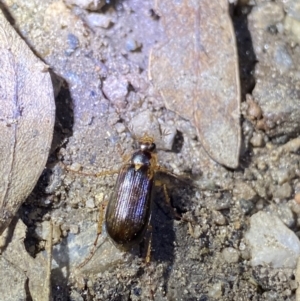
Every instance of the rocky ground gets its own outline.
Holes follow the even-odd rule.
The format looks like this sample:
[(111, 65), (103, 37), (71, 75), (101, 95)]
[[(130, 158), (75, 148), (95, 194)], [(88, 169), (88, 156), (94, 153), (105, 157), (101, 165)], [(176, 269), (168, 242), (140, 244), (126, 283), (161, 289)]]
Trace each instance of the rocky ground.
[[(14, 27), (35, 53), (50, 67), (56, 94), (56, 121), (52, 149), (47, 166), (36, 187), (19, 211), (20, 221), (15, 220), (13, 238), (4, 255), (7, 260), (1, 270), (7, 271), (0, 286), (1, 296), (18, 296), (12, 290), (19, 291), (18, 300), (41, 300), (38, 283), (46, 269), (45, 241), (49, 239), (50, 219), (53, 224), (53, 255), (51, 277), (53, 300), (202, 300), (296, 300), (297, 280), (297, 261), (300, 254), (300, 184), (299, 180), (300, 82), (300, 6), (297, 0), (277, 1), (242, 1), (231, 9), (239, 57), (242, 98), (241, 109), (242, 143), (239, 168), (231, 170), (213, 161), (204, 150), (191, 120), (186, 120), (168, 109), (148, 78), (149, 51), (163, 40), (163, 28), (153, 2), (131, 0), (117, 1), (49, 0), (39, 1), (3, 0), (1, 7)], [(117, 171), (123, 163), (122, 156), (132, 152), (135, 140), (143, 131), (151, 134), (157, 143), (159, 164), (180, 177), (161, 175), (159, 181), (166, 183), (172, 204), (182, 219), (175, 219), (159, 186), (155, 190), (151, 223), (152, 227), (152, 250), (150, 263), (146, 263), (143, 255), (147, 246), (143, 243), (127, 253), (120, 252), (108, 239), (104, 228), (93, 257), (83, 268), (76, 268), (90, 254), (96, 234), (99, 209), (109, 198), (117, 175), (101, 177), (92, 176), (104, 170)], [(13, 276), (18, 286), (5, 285)], [(68, 171), (69, 169), (89, 174), (85, 175)], [(14, 250), (20, 250), (18, 261)]]

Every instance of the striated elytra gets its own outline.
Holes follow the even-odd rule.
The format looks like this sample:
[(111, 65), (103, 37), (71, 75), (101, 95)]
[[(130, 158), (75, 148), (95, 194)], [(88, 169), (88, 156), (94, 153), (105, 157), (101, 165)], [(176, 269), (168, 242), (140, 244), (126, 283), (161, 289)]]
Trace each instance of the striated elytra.
[(108, 234), (115, 244), (122, 248), (126, 249), (141, 241), (148, 226), (151, 212), (151, 198), (154, 173), (157, 167), (156, 158), (153, 152), (155, 149), (155, 145), (148, 137), (140, 140), (140, 149), (133, 154), (129, 163), (124, 165), (119, 172), (114, 191), (108, 204), (106, 212), (105, 223)]

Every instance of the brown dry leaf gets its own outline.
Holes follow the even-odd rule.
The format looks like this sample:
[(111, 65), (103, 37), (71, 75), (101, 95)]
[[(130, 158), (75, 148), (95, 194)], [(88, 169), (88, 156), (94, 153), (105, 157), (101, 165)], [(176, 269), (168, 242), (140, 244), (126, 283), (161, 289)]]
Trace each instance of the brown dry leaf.
[(52, 84), (47, 68), (32, 52), (7, 21), (0, 10), (0, 99), (1, 103), (0, 110), (0, 130), (1, 134), (0, 145), (0, 176), (1, 180), (0, 191), (0, 236), (8, 225), (23, 201), (33, 189), (45, 165), (50, 149), (52, 138), (55, 116), (55, 107)]
[[(49, 272), (49, 266), (47, 260), (51, 258), (51, 250), (47, 252), (47, 254), (40, 253), (34, 258), (31, 257), (26, 250), (24, 242), (26, 235), (27, 228), (23, 222), (19, 218), (14, 225), (14, 227), (8, 227), (0, 238), (0, 249), (4, 250), (0, 257), (0, 264), (7, 269), (3, 271), (0, 269), (0, 273), (2, 285), (0, 285), (0, 300), (27, 300), (28, 299), (19, 297), (22, 294), (27, 294), (22, 290), (25, 288), (29, 289), (30, 295), (33, 301), (46, 301), (51, 300), (50, 295), (50, 288), (49, 274), (51, 270)], [(12, 273), (16, 273), (13, 278), (9, 277)], [(15, 295), (15, 299), (10, 297)], [(9, 298), (5, 296), (10, 296)]]
[(238, 164), (241, 138), (240, 119), (240, 85), (237, 54), (234, 31), (228, 11), (228, 4), (227, 0), (212, 1), (208, 0), (183, 0), (179, 1), (169, 0), (158, 0), (158, 12), (161, 17), (166, 36), (165, 43), (153, 49), (150, 58), (149, 66), (150, 70), (150, 78), (153, 82), (154, 86), (162, 95), (167, 108), (174, 111), (181, 116), (189, 120), (196, 126), (200, 140), (208, 154), (217, 162), (231, 168), (236, 168)]
[[(6, 260), (3, 256), (0, 256), (0, 278), (1, 276), (0, 286), (1, 300), (9, 301), (22, 300), (26, 300), (26, 290), (25, 290), (27, 278), (24, 272), (10, 262)], [(13, 286), (12, 284), (13, 281)]]

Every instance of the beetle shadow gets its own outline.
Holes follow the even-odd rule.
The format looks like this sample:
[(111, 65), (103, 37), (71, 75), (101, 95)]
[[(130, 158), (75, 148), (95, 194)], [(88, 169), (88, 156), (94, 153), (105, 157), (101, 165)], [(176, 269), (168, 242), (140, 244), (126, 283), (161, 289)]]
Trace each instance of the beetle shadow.
[[(238, 5), (236, 6), (232, 6), (232, 20), (235, 33), (236, 37), (236, 43), (238, 55), (239, 65), (239, 74), (241, 86), (241, 101), (246, 101), (246, 94), (251, 94), (255, 87), (255, 67), (257, 60), (254, 50), (254, 48), (250, 31), (248, 27), (248, 16), (251, 12), (252, 8), (250, 5)], [(245, 168), (251, 163), (251, 157), (249, 147), (245, 142), (245, 137), (242, 137), (241, 141), (240, 162), (243, 167), (241, 168)]]
[(252, 10), (251, 6), (236, 6), (233, 12), (232, 19), (234, 29), (236, 36), (236, 44), (238, 53), (239, 67), (239, 74), (241, 81), (241, 91), (242, 101), (245, 100), (247, 93), (252, 93), (255, 86), (255, 81), (254, 72), (257, 59), (255, 54), (251, 36), (248, 26), (248, 16)]
[[(153, 198), (152, 207), (152, 214), (150, 223), (152, 227), (151, 260), (152, 261), (159, 263), (161, 262), (166, 264), (163, 272), (164, 284), (163, 282), (164, 291), (167, 292), (168, 288), (168, 283), (172, 270), (175, 258), (175, 246), (176, 238), (174, 226), (174, 222), (178, 219), (174, 214), (175, 207), (167, 202), (166, 197), (163, 192), (163, 189), (155, 189)], [(167, 195), (171, 198), (171, 203), (173, 198), (177, 198), (177, 194), (176, 190), (172, 190), (172, 195)], [(178, 204), (174, 204), (177, 207)]]
[[(70, 264), (69, 253), (70, 251), (68, 245), (67, 238), (65, 237), (60, 244), (53, 249), (53, 257), (58, 265), (58, 268), (52, 269), (51, 274), (51, 288), (53, 300), (65, 300), (69, 297), (68, 284), (70, 273)], [(65, 274), (62, 272), (65, 271)]]
[(4, 253), (7, 248), (8, 244), (12, 241), (13, 236), (16, 226), (18, 219), (18, 218), (16, 215), (11, 221), (11, 222), (6, 230), (7, 232), (7, 234), (5, 238), (4, 242), (0, 248), (1, 255), (3, 253)]
[(172, 264), (174, 260), (174, 250), (175, 232), (173, 228), (174, 224), (174, 219), (170, 212), (172, 208), (167, 208), (164, 198), (162, 194), (155, 192), (155, 200), (153, 201), (151, 222), (152, 230), (152, 240), (151, 249), (152, 247), (151, 260), (158, 262), (166, 262)]
[(53, 160), (55, 158), (57, 161), (57, 157), (55, 151), (63, 145), (69, 137), (73, 136), (74, 115), (73, 110), (73, 103), (69, 88), (69, 87), (66, 81), (56, 75), (52, 72), (50, 72), (51, 77), (54, 89), (56, 110), (55, 122), (53, 138), (51, 147), (50, 154), (53, 154)]

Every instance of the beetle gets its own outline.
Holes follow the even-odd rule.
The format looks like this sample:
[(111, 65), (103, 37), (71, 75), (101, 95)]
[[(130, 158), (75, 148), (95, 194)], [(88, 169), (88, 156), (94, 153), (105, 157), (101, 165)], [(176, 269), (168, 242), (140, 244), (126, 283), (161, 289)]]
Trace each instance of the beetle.
[(145, 136), (139, 140), (139, 149), (132, 154), (130, 161), (122, 166), (119, 172), (115, 187), (107, 207), (105, 218), (105, 224), (108, 235), (112, 239), (114, 243), (122, 248), (126, 249), (130, 248), (133, 244), (139, 243), (142, 239), (148, 226), (151, 213), (151, 199), (153, 188), (154, 174), (159, 168), (157, 162), (157, 158), (155, 152), (156, 147), (152, 137)]
[[(158, 165), (157, 161), (156, 146), (152, 137), (145, 135), (139, 140), (139, 149), (135, 151), (127, 162), (123, 165), (119, 171), (114, 190), (108, 202), (104, 222), (108, 236), (117, 247), (124, 250), (129, 250), (132, 246), (141, 242), (149, 225), (151, 214), (151, 208), (154, 179), (155, 173), (159, 171), (165, 172), (170, 174), (170, 172)], [(98, 224), (97, 236), (93, 245), (93, 249), (90, 254), (77, 268), (83, 267), (93, 256), (96, 250), (98, 239), (102, 231), (103, 216), (104, 208), (102, 207), (100, 211), (100, 216)], [(100, 176), (116, 173), (108, 170), (95, 175)], [(151, 242), (151, 238), (148, 247), (146, 261), (149, 261)], [(163, 185), (165, 197), (170, 202), (165, 185)]]

